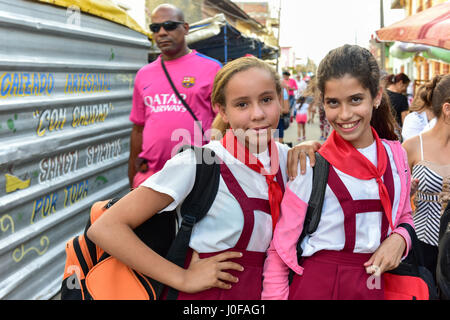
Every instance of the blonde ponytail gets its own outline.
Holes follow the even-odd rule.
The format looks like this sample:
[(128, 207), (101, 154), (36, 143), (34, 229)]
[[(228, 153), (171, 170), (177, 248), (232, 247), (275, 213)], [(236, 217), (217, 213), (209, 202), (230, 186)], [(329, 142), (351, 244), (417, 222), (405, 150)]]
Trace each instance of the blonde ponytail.
[(225, 123), (225, 122), (222, 118), (222, 116), (218, 113), (215, 118), (211, 126), (212, 130), (211, 136), (211, 140), (220, 140), (225, 134), (227, 129), (231, 128), (230, 127), (229, 123)]

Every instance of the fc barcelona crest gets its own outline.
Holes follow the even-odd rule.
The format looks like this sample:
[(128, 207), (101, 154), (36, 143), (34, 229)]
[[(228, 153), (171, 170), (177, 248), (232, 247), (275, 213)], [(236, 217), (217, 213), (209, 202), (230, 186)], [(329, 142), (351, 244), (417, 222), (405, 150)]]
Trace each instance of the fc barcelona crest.
[(195, 78), (193, 77), (184, 77), (183, 81), (182, 82), (183, 87), (188, 88), (190, 88), (195, 85)]

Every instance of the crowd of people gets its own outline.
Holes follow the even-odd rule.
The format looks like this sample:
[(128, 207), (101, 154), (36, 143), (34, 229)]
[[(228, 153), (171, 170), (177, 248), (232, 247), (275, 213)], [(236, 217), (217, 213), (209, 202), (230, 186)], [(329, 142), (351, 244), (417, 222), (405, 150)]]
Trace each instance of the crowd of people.
[[(319, 120), (320, 136), (319, 141), (325, 141), (331, 132), (331, 127), (325, 115), (324, 108), (320, 98), (319, 93), (316, 87), (315, 75), (304, 75), (300, 72), (295, 75), (295, 80), (289, 77), (292, 75), (286, 70), (283, 74), (283, 79), (282, 86), (287, 90), (291, 89), (290, 94), (285, 93), (285, 98), (288, 99), (290, 119), (291, 124), (294, 120), (297, 124), (297, 141), (301, 142), (306, 140), (306, 132), (307, 124), (314, 124), (315, 116), (317, 112), (319, 115)], [(278, 130), (283, 132), (286, 128), (286, 125), (283, 126), (279, 125)]]
[[(224, 64), (188, 48), (186, 38), (189, 28), (180, 9), (164, 3), (152, 11), (150, 28), (161, 54), (155, 61), (143, 67), (136, 75), (130, 119), (133, 124), (130, 146), (129, 179), (132, 190), (115, 204), (88, 229), (88, 237), (97, 245), (130, 267), (178, 291), (178, 299), (200, 300), (205, 299), (242, 300), (279, 299), (386, 299), (384, 284), (374, 288), (367, 285), (372, 277), (382, 277), (405, 261), (412, 247), (410, 228), (415, 228), (428, 268), (436, 279), (440, 220), (450, 198), (450, 75), (438, 75), (418, 89), (410, 108), (404, 93), (411, 80), (403, 74), (382, 78), (377, 62), (368, 50), (356, 45), (345, 45), (330, 51), (320, 63), (315, 77), (304, 77), (284, 72), (281, 77), (270, 65), (255, 57), (243, 57)], [(191, 144), (212, 150), (220, 160), (220, 181), (216, 197), (206, 216), (193, 227), (185, 269), (177, 266), (144, 244), (132, 230), (157, 215), (179, 209), (193, 188), (196, 175), (196, 157), (191, 149), (177, 153), (180, 145)], [(301, 238), (313, 188), (313, 168), (320, 156), (328, 162), (327, 183), (316, 231)], [(282, 143), (285, 114), (298, 124), (298, 145), (292, 148)], [(319, 114), (321, 141), (306, 141), (305, 124), (314, 122), (315, 113)]]

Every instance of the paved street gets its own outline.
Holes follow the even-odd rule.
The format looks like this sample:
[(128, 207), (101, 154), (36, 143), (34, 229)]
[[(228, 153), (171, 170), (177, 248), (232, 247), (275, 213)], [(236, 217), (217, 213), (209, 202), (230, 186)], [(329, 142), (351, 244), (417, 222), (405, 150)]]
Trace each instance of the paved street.
[[(307, 123), (306, 128), (306, 140), (314, 140), (319, 141), (320, 133), (319, 122), (319, 118), (317, 114), (316, 114), (314, 118), (314, 123), (310, 124), (311, 123)], [(294, 145), (298, 144), (297, 135), (297, 124), (295, 120), (294, 120), (284, 134), (284, 142), (289, 143), (289, 142), (293, 144)]]

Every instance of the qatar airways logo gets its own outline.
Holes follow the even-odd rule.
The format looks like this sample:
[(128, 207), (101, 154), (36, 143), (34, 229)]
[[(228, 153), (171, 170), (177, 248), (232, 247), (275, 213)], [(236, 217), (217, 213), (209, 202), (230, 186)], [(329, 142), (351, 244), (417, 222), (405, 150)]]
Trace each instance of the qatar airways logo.
[[(156, 113), (161, 112), (186, 112), (186, 110), (181, 101), (180, 101), (175, 93), (167, 94), (162, 93), (160, 94), (156, 94), (153, 96), (144, 96), (144, 104), (152, 110), (150, 111)], [(180, 93), (183, 99), (186, 100), (186, 94)]]

